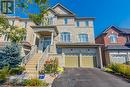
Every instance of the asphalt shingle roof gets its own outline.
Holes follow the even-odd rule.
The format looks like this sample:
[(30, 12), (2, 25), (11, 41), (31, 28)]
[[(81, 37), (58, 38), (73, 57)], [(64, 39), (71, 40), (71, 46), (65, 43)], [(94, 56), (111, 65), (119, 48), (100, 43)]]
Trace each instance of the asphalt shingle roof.
[(121, 28), (119, 29), (123, 32), (121, 33), (130, 34), (130, 29), (127, 29)]
[(130, 47), (122, 45), (108, 45), (107, 47), (106, 45), (106, 50), (130, 50)]

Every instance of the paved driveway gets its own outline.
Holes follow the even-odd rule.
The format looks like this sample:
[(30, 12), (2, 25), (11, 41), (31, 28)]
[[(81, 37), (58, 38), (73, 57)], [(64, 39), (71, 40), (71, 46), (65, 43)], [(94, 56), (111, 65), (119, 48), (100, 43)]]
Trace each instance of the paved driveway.
[(79, 68), (75, 69), (65, 69), (65, 71), (63, 75), (59, 78), (55, 79), (52, 85), (52, 87), (130, 87), (130, 83), (127, 83), (127, 82), (120, 79), (120, 78), (109, 74), (101, 71), (97, 69), (88, 69)]

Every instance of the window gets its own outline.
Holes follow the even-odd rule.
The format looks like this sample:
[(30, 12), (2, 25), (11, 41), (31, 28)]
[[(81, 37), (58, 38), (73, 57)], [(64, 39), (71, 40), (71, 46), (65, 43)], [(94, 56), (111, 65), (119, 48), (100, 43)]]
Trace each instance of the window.
[(111, 34), (109, 40), (110, 38), (110, 43), (116, 43), (117, 41), (117, 35), (113, 34)]
[(130, 36), (128, 36), (126, 37), (127, 41), (125, 42), (130, 42)]
[(82, 42), (88, 42), (88, 35), (86, 34), (79, 34), (79, 41)]
[(64, 18), (64, 24), (68, 24), (68, 19), (66, 18)]
[(57, 48), (57, 52), (58, 54), (62, 54), (62, 48), (58, 47)]
[(68, 32), (62, 32), (61, 35), (61, 41), (64, 42), (70, 42), (70, 33)]
[(87, 28), (89, 25), (89, 21), (86, 21), (85, 24)]
[(76, 22), (77, 27), (81, 26), (80, 25), (79, 21)]
[(4, 41), (9, 41), (9, 39), (8, 34), (5, 34), (4, 37)]

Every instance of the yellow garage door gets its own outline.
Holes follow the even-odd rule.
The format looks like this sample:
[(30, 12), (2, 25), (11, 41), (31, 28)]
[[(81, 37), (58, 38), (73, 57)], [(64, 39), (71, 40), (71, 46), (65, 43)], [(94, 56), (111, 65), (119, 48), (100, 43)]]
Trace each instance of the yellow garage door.
[(83, 67), (92, 68), (96, 66), (96, 58), (93, 56), (83, 56), (81, 57), (80, 66)]
[(66, 55), (65, 58), (65, 67), (71, 67), (69, 68), (74, 67), (79, 67), (79, 65), (78, 56), (74, 55)]

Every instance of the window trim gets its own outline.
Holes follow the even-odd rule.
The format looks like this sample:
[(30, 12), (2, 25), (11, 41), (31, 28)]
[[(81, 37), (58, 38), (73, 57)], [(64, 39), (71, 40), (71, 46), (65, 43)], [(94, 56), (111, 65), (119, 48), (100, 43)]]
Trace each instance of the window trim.
[(89, 27), (89, 21), (87, 19), (85, 22), (85, 26), (88, 27)]
[(84, 43), (89, 42), (88, 34), (84, 33), (82, 33), (78, 35), (79, 37), (79, 42)]
[(116, 34), (113, 34), (113, 33), (109, 35), (109, 42), (112, 43), (117, 43), (117, 39), (118, 39)]
[(76, 26), (79, 27), (80, 27), (80, 22), (78, 21), (76, 21)]
[(64, 18), (64, 24), (68, 24), (68, 18)]
[(67, 42), (67, 43), (71, 42), (71, 36), (70, 32), (62, 32), (60, 36), (61, 36), (60, 41), (63, 42)]

